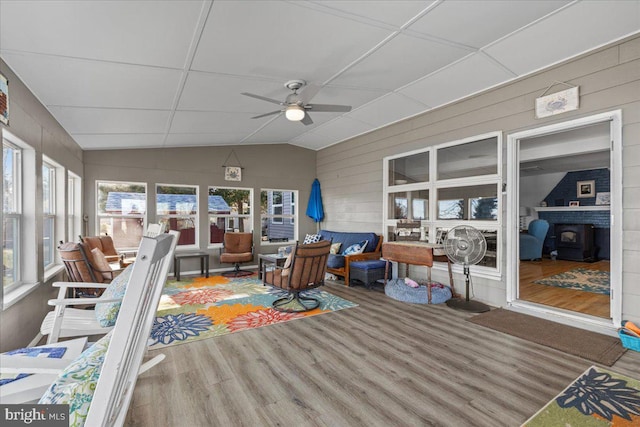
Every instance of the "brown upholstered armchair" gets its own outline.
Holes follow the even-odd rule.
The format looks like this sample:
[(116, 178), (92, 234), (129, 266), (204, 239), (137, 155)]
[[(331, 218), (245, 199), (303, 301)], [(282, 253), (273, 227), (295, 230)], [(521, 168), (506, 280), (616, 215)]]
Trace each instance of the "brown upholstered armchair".
[(232, 263), (235, 267), (233, 271), (224, 273), (221, 275), (228, 277), (240, 277), (252, 274), (252, 271), (240, 270), (240, 263), (251, 262), (253, 259), (253, 237), (252, 233), (228, 232), (224, 236), (223, 251), (220, 255), (220, 263)]
[[(110, 267), (104, 256), (95, 256), (84, 243), (78, 243), (69, 242), (61, 244), (58, 248), (59, 255), (65, 267), (70, 282), (109, 283), (113, 279), (116, 274)], [(84, 296), (98, 296), (102, 293), (103, 289), (86, 288), (78, 289), (78, 293)]]
[(319, 242), (303, 245), (296, 244), (290, 256), (282, 267), (267, 268), (263, 273), (263, 283), (288, 291), (288, 295), (273, 302), (273, 308), (280, 311), (291, 312), (300, 312), (307, 311), (317, 308), (320, 303), (317, 299), (306, 296), (302, 297), (300, 293), (323, 285), (327, 262), (331, 245), (331, 240), (324, 240)]

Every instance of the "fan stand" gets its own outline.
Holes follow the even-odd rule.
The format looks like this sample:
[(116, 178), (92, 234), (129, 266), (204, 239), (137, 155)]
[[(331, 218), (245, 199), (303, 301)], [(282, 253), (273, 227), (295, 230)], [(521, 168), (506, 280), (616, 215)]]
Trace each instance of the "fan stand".
[(469, 266), (465, 264), (464, 266), (466, 297), (465, 299), (460, 298), (450, 299), (446, 302), (447, 306), (454, 309), (466, 311), (476, 313), (480, 313), (490, 311), (490, 307), (487, 305), (478, 301), (470, 300), (469, 296), (470, 292)]

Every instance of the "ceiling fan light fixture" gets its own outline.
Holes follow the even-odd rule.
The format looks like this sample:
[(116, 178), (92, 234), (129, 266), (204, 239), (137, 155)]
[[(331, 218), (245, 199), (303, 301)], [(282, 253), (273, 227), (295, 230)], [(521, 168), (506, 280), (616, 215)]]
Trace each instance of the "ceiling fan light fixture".
[(304, 108), (298, 105), (291, 105), (286, 108), (285, 115), (288, 120), (293, 121), (299, 121), (303, 119), (305, 115), (305, 113)]

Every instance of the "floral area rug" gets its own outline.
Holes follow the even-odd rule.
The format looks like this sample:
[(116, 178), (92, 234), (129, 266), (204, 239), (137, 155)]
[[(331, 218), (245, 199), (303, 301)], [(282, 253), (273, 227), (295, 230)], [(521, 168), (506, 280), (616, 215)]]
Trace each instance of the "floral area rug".
[(569, 271), (551, 276), (550, 277), (534, 281), (534, 283), (565, 288), (580, 290), (587, 292), (610, 295), (610, 273), (606, 271), (591, 270), (584, 268), (577, 268)]
[(562, 392), (525, 423), (522, 427), (546, 427), (551, 426), (596, 427), (601, 426), (628, 427), (640, 425), (640, 381), (613, 372), (602, 368), (592, 366)]
[(154, 349), (223, 335), (244, 330), (358, 306), (356, 304), (317, 288), (300, 294), (318, 299), (321, 303), (319, 307), (313, 310), (301, 313), (287, 313), (274, 310), (271, 306), (274, 300), (287, 295), (282, 290), (269, 286), (264, 286), (255, 274), (239, 278), (228, 278), (221, 276), (202, 277), (176, 281), (167, 281), (150, 336), (151, 341), (150, 348)]

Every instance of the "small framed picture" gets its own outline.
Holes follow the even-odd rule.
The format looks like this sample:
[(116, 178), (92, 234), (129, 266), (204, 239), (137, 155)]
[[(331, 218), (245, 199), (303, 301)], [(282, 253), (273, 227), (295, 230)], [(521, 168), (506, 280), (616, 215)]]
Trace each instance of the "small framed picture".
[(569, 201), (569, 206), (572, 207), (576, 207), (580, 205), (580, 202), (578, 201)]
[(228, 181), (241, 181), (242, 169), (241, 167), (227, 166), (225, 168), (225, 180)]
[(610, 192), (601, 192), (596, 194), (596, 199), (595, 204), (598, 205), (610, 205)]
[(8, 126), (9, 114), (8, 88), (8, 80), (0, 73), (0, 122)]
[(577, 198), (584, 198), (595, 197), (595, 180), (588, 181), (577, 181)]

